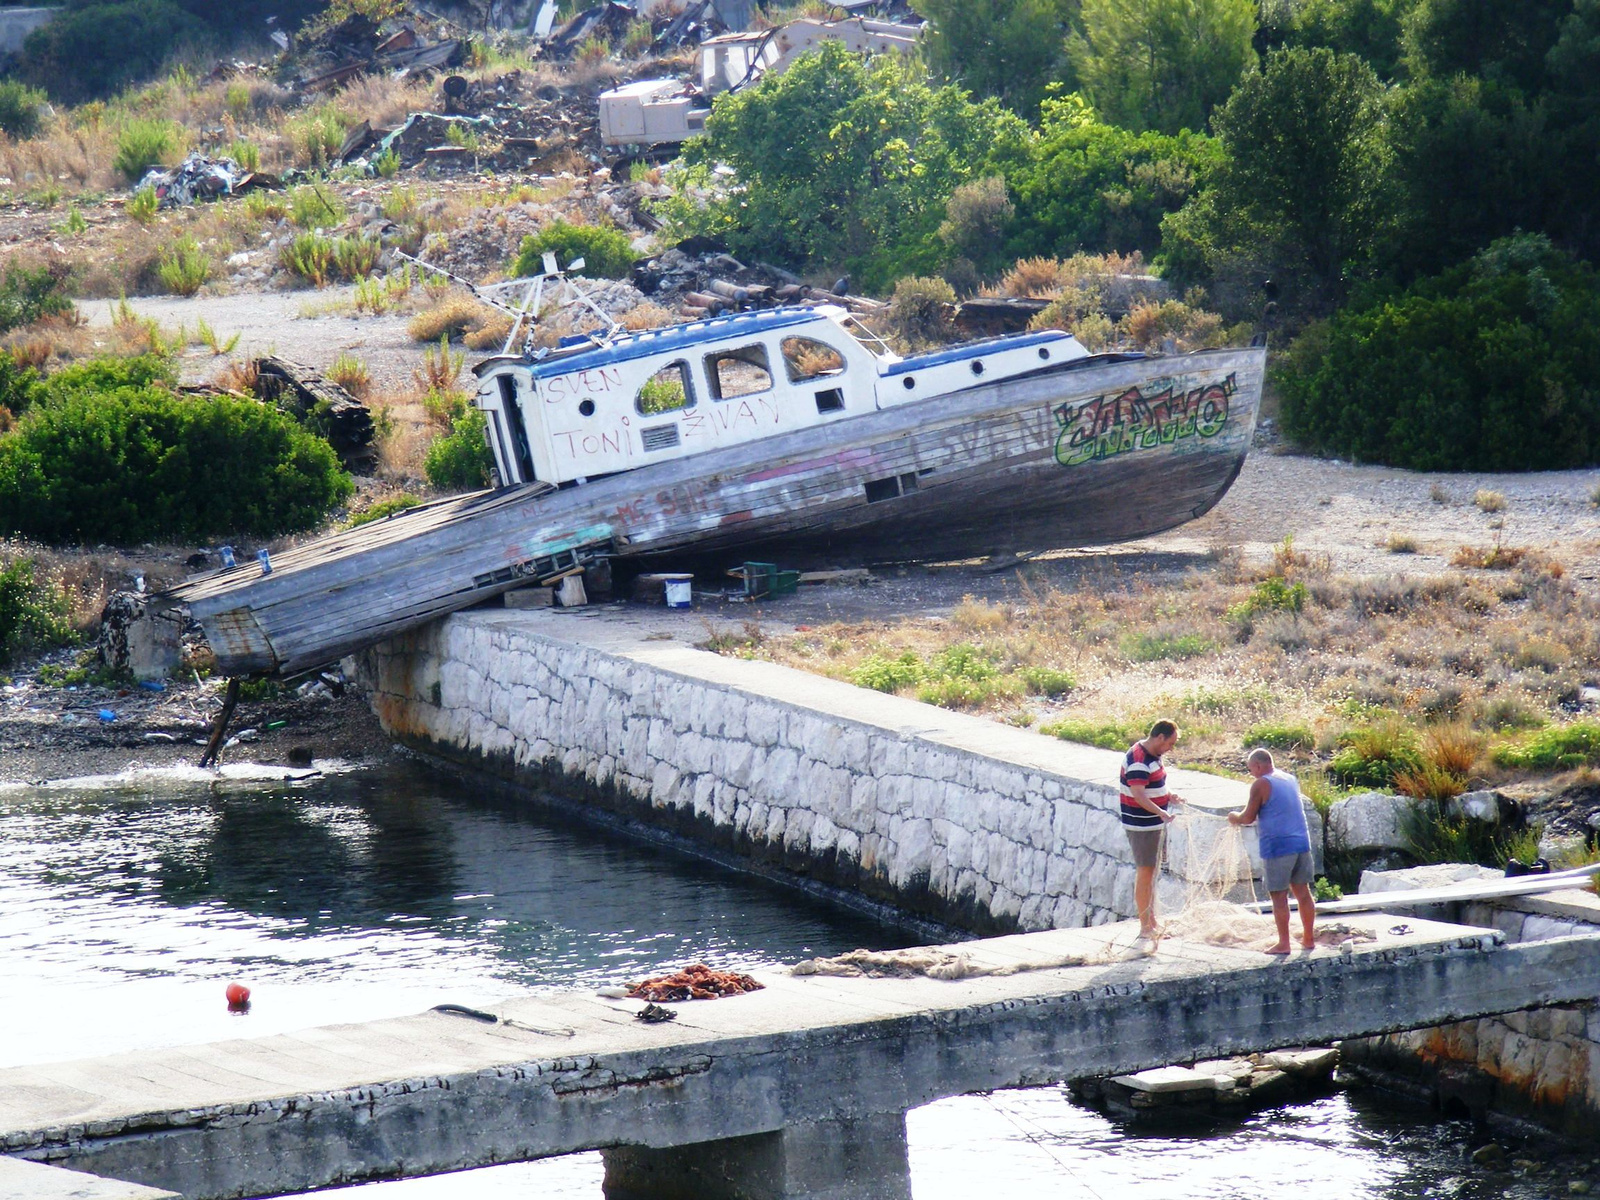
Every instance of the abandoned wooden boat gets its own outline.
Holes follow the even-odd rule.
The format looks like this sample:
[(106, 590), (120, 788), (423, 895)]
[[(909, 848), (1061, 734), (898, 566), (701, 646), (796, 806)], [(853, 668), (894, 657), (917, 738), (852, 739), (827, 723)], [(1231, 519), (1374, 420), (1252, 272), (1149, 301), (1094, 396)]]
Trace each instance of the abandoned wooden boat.
[(270, 575), (253, 563), (186, 582), (161, 597), (163, 605), (187, 605), (228, 674), (298, 674), (399, 631), (597, 557), (647, 558), (735, 551), (795, 563), (935, 559), (1109, 543), (1160, 532), (1201, 515), (1221, 498), (1239, 471), (1253, 435), (1266, 355), (1263, 346), (1167, 356), (1089, 353), (1065, 331), (1047, 331), (989, 339), (908, 358), (898, 357), (840, 307), (818, 305), (733, 315), (616, 337), (576, 337), (542, 357), (501, 354), (475, 367), (498, 479), (494, 490), (437, 502), (273, 556)]

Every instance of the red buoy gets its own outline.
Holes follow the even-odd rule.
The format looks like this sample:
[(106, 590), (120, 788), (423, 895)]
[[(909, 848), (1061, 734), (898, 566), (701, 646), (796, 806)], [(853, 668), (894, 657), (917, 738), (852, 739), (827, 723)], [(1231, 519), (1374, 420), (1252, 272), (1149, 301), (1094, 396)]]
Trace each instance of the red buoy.
[(230, 1010), (241, 1011), (248, 1009), (250, 1002), (250, 988), (236, 982), (228, 984), (225, 993)]

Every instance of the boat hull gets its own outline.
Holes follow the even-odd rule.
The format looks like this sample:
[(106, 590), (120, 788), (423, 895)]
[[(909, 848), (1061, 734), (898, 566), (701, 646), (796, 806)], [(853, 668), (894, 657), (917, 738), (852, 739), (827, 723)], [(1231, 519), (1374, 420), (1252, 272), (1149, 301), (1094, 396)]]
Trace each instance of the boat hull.
[(614, 476), (558, 491), (522, 488), (450, 500), (275, 555), (272, 576), (241, 567), (180, 586), (161, 598), (166, 605), (185, 604), (207, 633), (222, 670), (229, 674), (301, 672), (537, 577), (567, 557), (599, 553), (641, 558), (727, 554), (781, 556), (789, 563), (932, 559), (1102, 544), (1148, 535), (1189, 521), (1216, 504), (1236, 476), (1251, 443), (1262, 384), (1265, 350), (1253, 348), (1163, 358), (1089, 359)]

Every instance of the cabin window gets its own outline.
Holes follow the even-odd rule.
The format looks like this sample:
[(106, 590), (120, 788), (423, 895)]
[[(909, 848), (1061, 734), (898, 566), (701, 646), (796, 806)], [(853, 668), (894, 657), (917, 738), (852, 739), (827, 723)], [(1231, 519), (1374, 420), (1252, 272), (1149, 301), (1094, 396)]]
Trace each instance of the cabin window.
[(770, 390), (773, 383), (766, 347), (758, 343), (736, 349), (707, 355), (705, 359), (707, 375), (714, 400), (725, 400)]
[(800, 383), (823, 377), (841, 374), (845, 368), (845, 362), (839, 351), (832, 346), (812, 338), (795, 336), (783, 339), (780, 346), (789, 382)]
[(636, 398), (636, 408), (639, 414), (647, 416), (673, 412), (692, 407), (694, 403), (689, 367), (687, 361), (679, 360), (657, 371), (640, 389)]
[(846, 405), (842, 389), (832, 388), (816, 392), (815, 397), (818, 414), (827, 414), (845, 411)]

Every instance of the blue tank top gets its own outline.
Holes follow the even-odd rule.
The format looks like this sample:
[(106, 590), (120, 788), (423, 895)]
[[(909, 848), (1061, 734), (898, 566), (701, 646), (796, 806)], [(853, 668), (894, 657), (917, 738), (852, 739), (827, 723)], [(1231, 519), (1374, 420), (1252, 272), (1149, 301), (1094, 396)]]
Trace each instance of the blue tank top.
[(1294, 777), (1276, 769), (1265, 778), (1271, 793), (1258, 812), (1257, 822), (1261, 857), (1272, 858), (1307, 852), (1311, 849), (1308, 830), (1297, 781)]

